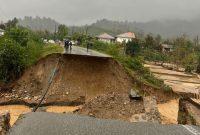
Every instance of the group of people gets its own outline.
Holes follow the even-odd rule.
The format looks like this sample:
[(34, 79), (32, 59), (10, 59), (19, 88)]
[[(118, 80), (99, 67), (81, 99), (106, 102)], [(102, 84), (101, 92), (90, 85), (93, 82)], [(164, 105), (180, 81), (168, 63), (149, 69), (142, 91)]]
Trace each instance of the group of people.
[(64, 44), (65, 52), (68, 53), (70, 52), (71, 54), (72, 48), (72, 42), (70, 40), (66, 39), (65, 41), (64, 39)]

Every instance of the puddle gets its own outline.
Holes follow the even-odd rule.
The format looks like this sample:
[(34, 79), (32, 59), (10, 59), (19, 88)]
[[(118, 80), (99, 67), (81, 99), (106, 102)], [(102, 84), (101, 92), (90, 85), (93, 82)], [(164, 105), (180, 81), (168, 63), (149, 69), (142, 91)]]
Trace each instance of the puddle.
[(10, 122), (11, 126), (14, 124), (20, 115), (21, 114), (22, 114), (26, 113), (31, 112), (31, 108), (28, 107), (23, 105), (7, 105), (5, 106), (0, 106), (0, 112), (7, 111), (9, 111), (11, 116)]
[[(27, 106), (23, 105), (7, 105), (5, 106), (0, 106), (0, 112), (2, 112), (9, 111), (11, 116), (10, 122), (11, 126), (14, 125), (14, 124), (20, 115), (23, 114), (30, 112), (31, 112), (31, 108)], [(78, 109), (79, 107), (63, 106), (47, 106), (46, 108), (46, 112), (59, 113), (67, 113), (72, 112)]]
[(46, 111), (48, 112), (59, 113), (65, 113), (72, 112), (78, 109), (80, 107), (76, 107), (64, 106), (48, 106)]

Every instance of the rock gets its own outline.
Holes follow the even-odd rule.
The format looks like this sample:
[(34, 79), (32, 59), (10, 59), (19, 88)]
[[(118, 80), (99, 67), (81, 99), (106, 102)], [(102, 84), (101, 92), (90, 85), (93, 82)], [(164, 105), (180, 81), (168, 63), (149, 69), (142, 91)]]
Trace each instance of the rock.
[(25, 97), (24, 100), (28, 100), (29, 98), (30, 97)]
[(147, 97), (146, 97), (143, 99), (144, 103), (145, 112), (149, 122), (160, 123), (161, 123), (161, 117), (157, 107), (157, 102), (155, 97), (149, 97), (151, 96)]
[(148, 116), (144, 113), (140, 113), (142, 114), (137, 114), (133, 115), (130, 119), (130, 122), (148, 122), (147, 117)]
[(4, 111), (6, 112), (0, 113), (0, 135), (6, 135), (6, 131), (7, 133), (10, 128), (10, 115), (9, 111)]
[(141, 100), (142, 98), (143, 97), (139, 94), (140, 93), (135, 90), (131, 89), (130, 94), (129, 95), (130, 99), (137, 100)]

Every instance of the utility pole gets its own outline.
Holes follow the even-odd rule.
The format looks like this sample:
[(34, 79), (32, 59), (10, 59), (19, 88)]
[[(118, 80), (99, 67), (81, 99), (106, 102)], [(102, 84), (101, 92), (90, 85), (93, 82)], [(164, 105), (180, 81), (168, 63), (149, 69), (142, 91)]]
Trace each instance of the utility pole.
[(54, 41), (56, 41), (56, 39), (57, 27), (55, 23), (55, 27), (54, 36)]

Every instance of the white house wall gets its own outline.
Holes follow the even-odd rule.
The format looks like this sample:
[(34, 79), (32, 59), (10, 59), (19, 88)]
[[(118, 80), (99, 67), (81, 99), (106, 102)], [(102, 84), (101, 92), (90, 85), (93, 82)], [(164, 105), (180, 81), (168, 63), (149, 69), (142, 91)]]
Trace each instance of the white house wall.
[(0, 32), (0, 36), (3, 36), (4, 34), (4, 32)]
[(132, 40), (132, 38), (121, 38), (119, 37), (115, 40), (120, 43), (126, 42), (124, 43), (126, 43)]
[(111, 43), (111, 40), (109, 39), (99, 39), (99, 41), (106, 42), (107, 43)]

